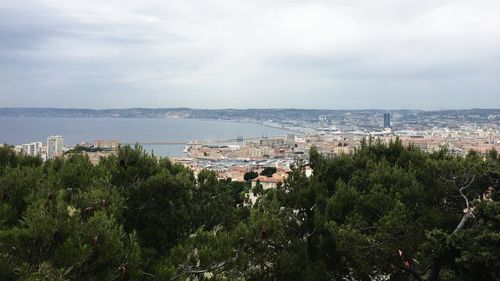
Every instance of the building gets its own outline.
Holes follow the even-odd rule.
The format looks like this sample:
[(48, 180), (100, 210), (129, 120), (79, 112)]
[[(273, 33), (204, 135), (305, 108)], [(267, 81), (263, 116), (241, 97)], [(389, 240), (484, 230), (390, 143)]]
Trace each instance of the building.
[(94, 147), (98, 148), (111, 149), (117, 149), (120, 144), (120, 142), (116, 140), (95, 140), (94, 145)]
[(295, 134), (288, 134), (287, 137), (287, 143), (290, 148), (293, 148), (295, 145)]
[(27, 155), (29, 155), (30, 149), (30, 144), (22, 144), (21, 152)]
[(258, 184), (260, 184), (264, 190), (277, 188), (278, 184), (284, 180), (273, 177), (260, 176), (252, 180), (251, 187), (254, 188)]
[(32, 143), (22, 145), (22, 152), (30, 156), (37, 156), (41, 154), (42, 143), (40, 142), (30, 142)]
[(258, 142), (260, 143), (260, 147), (283, 147), (285, 143), (285, 139), (279, 138), (264, 138), (266, 139), (262, 139)]
[(42, 142), (32, 142), (34, 143), (30, 143), (30, 150), (31, 156), (37, 156), (41, 154), (42, 146), (43, 146)]
[(52, 159), (56, 157), (59, 157), (63, 155), (63, 149), (64, 145), (63, 138), (62, 136), (56, 135), (57, 136), (52, 135), (47, 138), (47, 159)]
[(258, 184), (262, 187), (262, 190), (274, 189), (277, 188), (278, 184), (284, 181), (283, 180), (274, 177), (270, 177), (260, 176), (254, 179), (253, 178), (251, 185), (252, 189), (247, 193), (247, 198), (252, 206), (254, 204), (256, 203), (259, 196), (258, 194), (254, 192), (254, 190)]
[(391, 128), (390, 115), (390, 113), (384, 113), (384, 128)]
[(267, 157), (272, 156), (271, 153), (271, 149), (268, 147), (261, 147), (260, 150), (261, 157)]

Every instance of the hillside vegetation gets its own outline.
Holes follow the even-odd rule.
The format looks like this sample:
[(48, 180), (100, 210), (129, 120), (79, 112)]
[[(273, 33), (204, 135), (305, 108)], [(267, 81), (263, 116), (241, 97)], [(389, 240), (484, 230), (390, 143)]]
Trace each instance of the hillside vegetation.
[(248, 184), (219, 180), (214, 172), (202, 171), (196, 179), (191, 170), (145, 153), (141, 147), (121, 147), (116, 155), (104, 159), (94, 167), (84, 155), (76, 154), (42, 163), (41, 159), (15, 154), (8, 146), (0, 147), (0, 280), (96, 280), (385, 280), (500, 280), (500, 159), (494, 150), (485, 158), (471, 152), (466, 158), (455, 157), (444, 148), (430, 155), (414, 147), (403, 147), (399, 140), (386, 145), (371, 141), (362, 145), (353, 156), (326, 158), (313, 149), (310, 154), (310, 164), (315, 173), (307, 179), (299, 162), (279, 189), (263, 191), (256, 205), (245, 204), (245, 193), (250, 189)]

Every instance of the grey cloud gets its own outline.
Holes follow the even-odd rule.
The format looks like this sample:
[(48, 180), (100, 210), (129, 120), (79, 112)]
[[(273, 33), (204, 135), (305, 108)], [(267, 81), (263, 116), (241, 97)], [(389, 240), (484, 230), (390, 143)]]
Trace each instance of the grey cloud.
[(490, 0), (474, 3), (465, 0), (351, 1), (286, 1), (216, 1), (200, 0), (166, 1), (112, 0), (104, 1), (22, 0), (0, 2), (0, 80), (4, 86), (0, 90), (0, 103), (4, 106), (113, 107), (164, 106), (217, 107), (298, 107), (335, 108), (400, 107), (413, 108), (500, 107), (500, 28), (500, 2)]
[(334, 80), (366, 80), (375, 79), (386, 80), (445, 79), (458, 78), (469, 75), (482, 75), (490, 73), (498, 73), (498, 69), (496, 71), (484, 66), (489, 64), (493, 61), (500, 61), (500, 55), (494, 55), (485, 59), (458, 59), (452, 62), (440, 62), (437, 60), (430, 63), (419, 63), (417, 58), (413, 61), (387, 62), (380, 58), (373, 60), (365, 56), (330, 56), (326, 55), (322, 56), (291, 55), (289, 56), (278, 56), (267, 62), (271, 67), (277, 69), (286, 69), (306, 75), (320, 77), (328, 77)]
[(65, 29), (69, 31), (72, 27), (70, 22), (61, 15), (49, 9), (42, 4), (32, 1), (20, 0), (22, 1), (6, 1), (0, 4), (0, 48), (5, 49), (17, 48), (27, 49), (35, 47), (39, 43), (54, 36), (60, 36), (65, 33)]

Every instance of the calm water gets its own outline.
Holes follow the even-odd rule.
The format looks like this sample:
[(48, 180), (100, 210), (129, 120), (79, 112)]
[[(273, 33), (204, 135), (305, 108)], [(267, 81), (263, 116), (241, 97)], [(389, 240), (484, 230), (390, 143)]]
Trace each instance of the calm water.
[[(19, 144), (37, 141), (46, 142), (46, 138), (50, 135), (63, 135), (65, 144), (72, 145), (82, 142), (92, 142), (96, 140), (118, 140), (125, 143), (147, 142), (188, 142), (194, 140), (234, 139), (241, 135), (245, 138), (258, 137), (265, 135), (270, 136), (279, 136), (286, 135), (289, 131), (264, 126), (256, 124), (209, 120), (187, 119), (167, 119), (83, 118), (28, 118), (0, 117), (0, 143)], [(156, 155), (177, 157), (183, 155), (184, 145), (144, 145), (148, 151), (154, 150)]]

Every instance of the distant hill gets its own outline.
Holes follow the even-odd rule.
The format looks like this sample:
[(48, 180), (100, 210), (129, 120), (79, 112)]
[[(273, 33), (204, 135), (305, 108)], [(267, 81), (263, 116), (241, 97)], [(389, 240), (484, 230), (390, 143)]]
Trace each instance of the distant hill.
[(500, 115), (500, 109), (475, 109), (453, 110), (430, 111), (414, 110), (331, 110), (309, 109), (202, 109), (180, 108), (138, 108), (116, 109), (102, 109), (98, 110), (92, 109), (62, 108), (5, 108), (0, 108), (0, 116), (9, 117), (48, 117), (81, 118), (192, 118), (215, 119), (260, 119), (264, 120), (275, 119), (300, 119), (304, 120), (315, 119), (322, 115), (339, 116), (351, 113), (362, 115), (365, 114), (370, 115), (383, 112), (391, 112), (403, 115), (478, 115), (482, 116), (495, 115)]
[(31, 117), (54, 118), (183, 118), (242, 121), (252, 121), (294, 122), (298, 123), (303, 122), (316, 123), (320, 120), (337, 120), (340, 125), (353, 120), (352, 124), (362, 124), (366, 127), (370, 123), (377, 127), (382, 114), (390, 111), (393, 121), (425, 123), (429, 120), (444, 123), (452, 122), (458, 124), (465, 120), (478, 123), (490, 123), (500, 120), (500, 109), (471, 109), (431, 111), (415, 110), (338, 110), (316, 109), (239, 109), (203, 109), (181, 108), (136, 108), (114, 109), (89, 109), (67, 108), (5, 108), (0, 108), (0, 116), (7, 117)]

